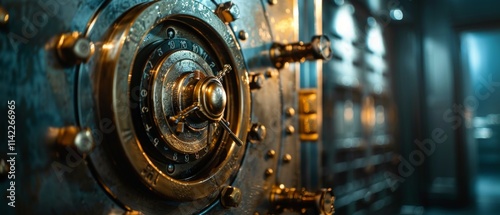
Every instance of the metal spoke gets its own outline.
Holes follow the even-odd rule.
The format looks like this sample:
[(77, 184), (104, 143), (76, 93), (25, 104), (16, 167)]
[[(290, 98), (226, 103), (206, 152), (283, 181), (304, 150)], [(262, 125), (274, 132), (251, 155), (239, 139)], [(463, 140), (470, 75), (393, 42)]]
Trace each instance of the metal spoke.
[(243, 142), (233, 133), (229, 127), (229, 124), (223, 117), (219, 122), (224, 129), (228, 132), (231, 138), (235, 141), (238, 146), (242, 146), (243, 144)]

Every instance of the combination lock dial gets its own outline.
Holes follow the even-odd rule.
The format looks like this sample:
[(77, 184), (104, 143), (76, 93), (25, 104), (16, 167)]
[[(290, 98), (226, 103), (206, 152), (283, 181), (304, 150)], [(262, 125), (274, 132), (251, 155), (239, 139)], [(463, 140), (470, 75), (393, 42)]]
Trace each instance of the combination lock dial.
[[(198, 212), (216, 202), (221, 186), (230, 185), (235, 177), (245, 153), (245, 144), (250, 122), (250, 96), (248, 78), (241, 52), (231, 30), (212, 11), (196, 1), (188, 0), (181, 3), (172, 1), (158, 1), (139, 4), (122, 15), (103, 36), (102, 45), (97, 48), (95, 57), (81, 70), (81, 83), (89, 77), (93, 86), (96, 103), (92, 111), (81, 110), (83, 123), (95, 128), (110, 120), (116, 128), (103, 135), (104, 140), (89, 157), (100, 181), (107, 191), (126, 207), (148, 213), (164, 210), (182, 214)], [(82, 107), (90, 106), (85, 98), (86, 89), (80, 89)], [(99, 33), (99, 19), (94, 32)], [(137, 180), (144, 185), (137, 186)], [(137, 200), (137, 196), (145, 197)]]

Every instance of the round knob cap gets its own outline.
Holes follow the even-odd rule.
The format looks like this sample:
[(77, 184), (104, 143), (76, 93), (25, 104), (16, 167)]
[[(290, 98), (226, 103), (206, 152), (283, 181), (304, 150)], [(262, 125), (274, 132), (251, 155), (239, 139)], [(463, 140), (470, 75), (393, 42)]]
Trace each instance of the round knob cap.
[(288, 44), (274, 43), (270, 50), (270, 54), (271, 60), (274, 64), (275, 67), (279, 69), (283, 68), (285, 63), (290, 62), (300, 62), (316, 60), (329, 60), (332, 56), (331, 44), (330, 40), (327, 36), (323, 35), (313, 36), (310, 43), (305, 44), (302, 42)]
[(213, 115), (217, 116), (222, 115), (226, 105), (227, 100), (225, 91), (223, 87), (220, 82), (216, 81), (211, 81), (206, 84), (206, 87), (203, 93), (204, 93), (204, 100), (203, 104), (205, 105), (205, 109), (210, 113)]

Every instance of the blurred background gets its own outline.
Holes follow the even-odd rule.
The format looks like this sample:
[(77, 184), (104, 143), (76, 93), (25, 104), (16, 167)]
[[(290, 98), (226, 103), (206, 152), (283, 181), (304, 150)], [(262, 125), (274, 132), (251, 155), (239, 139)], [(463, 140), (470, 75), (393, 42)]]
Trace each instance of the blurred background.
[[(314, 29), (301, 32), (300, 39), (307, 40), (311, 37), (307, 33), (321, 31), (331, 38), (334, 55), (332, 60), (323, 64), (305, 63), (301, 69), (301, 84), (303, 88), (317, 87), (322, 89), (322, 125), (321, 144), (312, 144), (306, 141), (302, 142), (302, 166), (304, 186), (311, 188), (324, 187), (333, 187), (336, 195), (336, 214), (427, 214), (431, 215), (450, 214), (500, 214), (500, 57), (500, 2), (491, 0), (468, 1), (459, 0), (323, 0), (321, 12), (318, 16), (318, 1), (299, 1), (299, 17), (322, 16), (322, 25), (315, 25), (311, 18), (300, 19), (300, 29)], [(313, 70), (322, 71), (314, 74)]]

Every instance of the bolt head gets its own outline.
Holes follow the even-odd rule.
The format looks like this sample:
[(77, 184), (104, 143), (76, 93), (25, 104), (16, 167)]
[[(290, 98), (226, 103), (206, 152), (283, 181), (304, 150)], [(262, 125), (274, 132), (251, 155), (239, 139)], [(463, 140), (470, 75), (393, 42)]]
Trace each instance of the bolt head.
[(254, 74), (256, 75), (252, 75), (250, 79), (251, 79), (251, 81), (249, 85), (251, 90), (256, 89), (261, 89), (264, 83), (264, 77), (260, 74)]
[(325, 35), (319, 35), (317, 36), (313, 36), (313, 37), (310, 44), (313, 48), (313, 51), (316, 59), (328, 60), (331, 59), (332, 55), (331, 42), (329, 38)]
[(295, 109), (291, 107), (290, 107), (286, 109), (286, 115), (289, 117), (291, 117), (295, 115)]
[(91, 152), (94, 147), (95, 147), (95, 143), (92, 136), (90, 129), (86, 129), (81, 131), (76, 135), (74, 142), (74, 144), (77, 150), (81, 153), (87, 153)]
[(254, 123), (256, 124), (253, 124), (249, 133), (248, 137), (250, 141), (250, 142), (255, 143), (262, 141), (265, 139), (267, 133), (266, 128), (265, 126), (259, 123)]
[(320, 199), (320, 209), (322, 214), (331, 215), (333, 215), (335, 211), (334, 205), (335, 199), (335, 198), (332, 192), (332, 189), (328, 188), (329, 189), (323, 189), (321, 190)]
[(223, 188), (221, 192), (221, 204), (225, 207), (227, 208), (232, 207), (239, 207), (237, 206), (241, 203), (242, 197), (241, 191), (239, 188), (230, 186), (227, 186)]
[[(240, 18), (240, 10), (238, 6), (236, 4), (232, 3), (231, 8), (230, 6), (229, 12), (231, 15), (233, 19), (233, 21)], [(231, 0), (230, 2), (232, 2)]]
[(227, 23), (232, 22), (236, 20), (240, 17), (240, 10), (238, 6), (231, 1), (229, 1), (218, 5), (217, 10), (216, 8), (215, 12), (220, 19), (224, 22)]
[(94, 52), (94, 45), (89, 39), (84, 37), (77, 32), (72, 32), (74, 33), (69, 33), (61, 35), (58, 42), (57, 47), (57, 54), (62, 63), (66, 65), (76, 65), (81, 63), (86, 62), (90, 59)]
[(92, 51), (92, 43), (86, 38), (77, 38), (72, 48), (72, 51), (77, 58), (80, 59), (84, 60), (84, 61), (91, 57)]
[(268, 2), (270, 5), (274, 5), (277, 4), (277, 0), (268, 0)]

